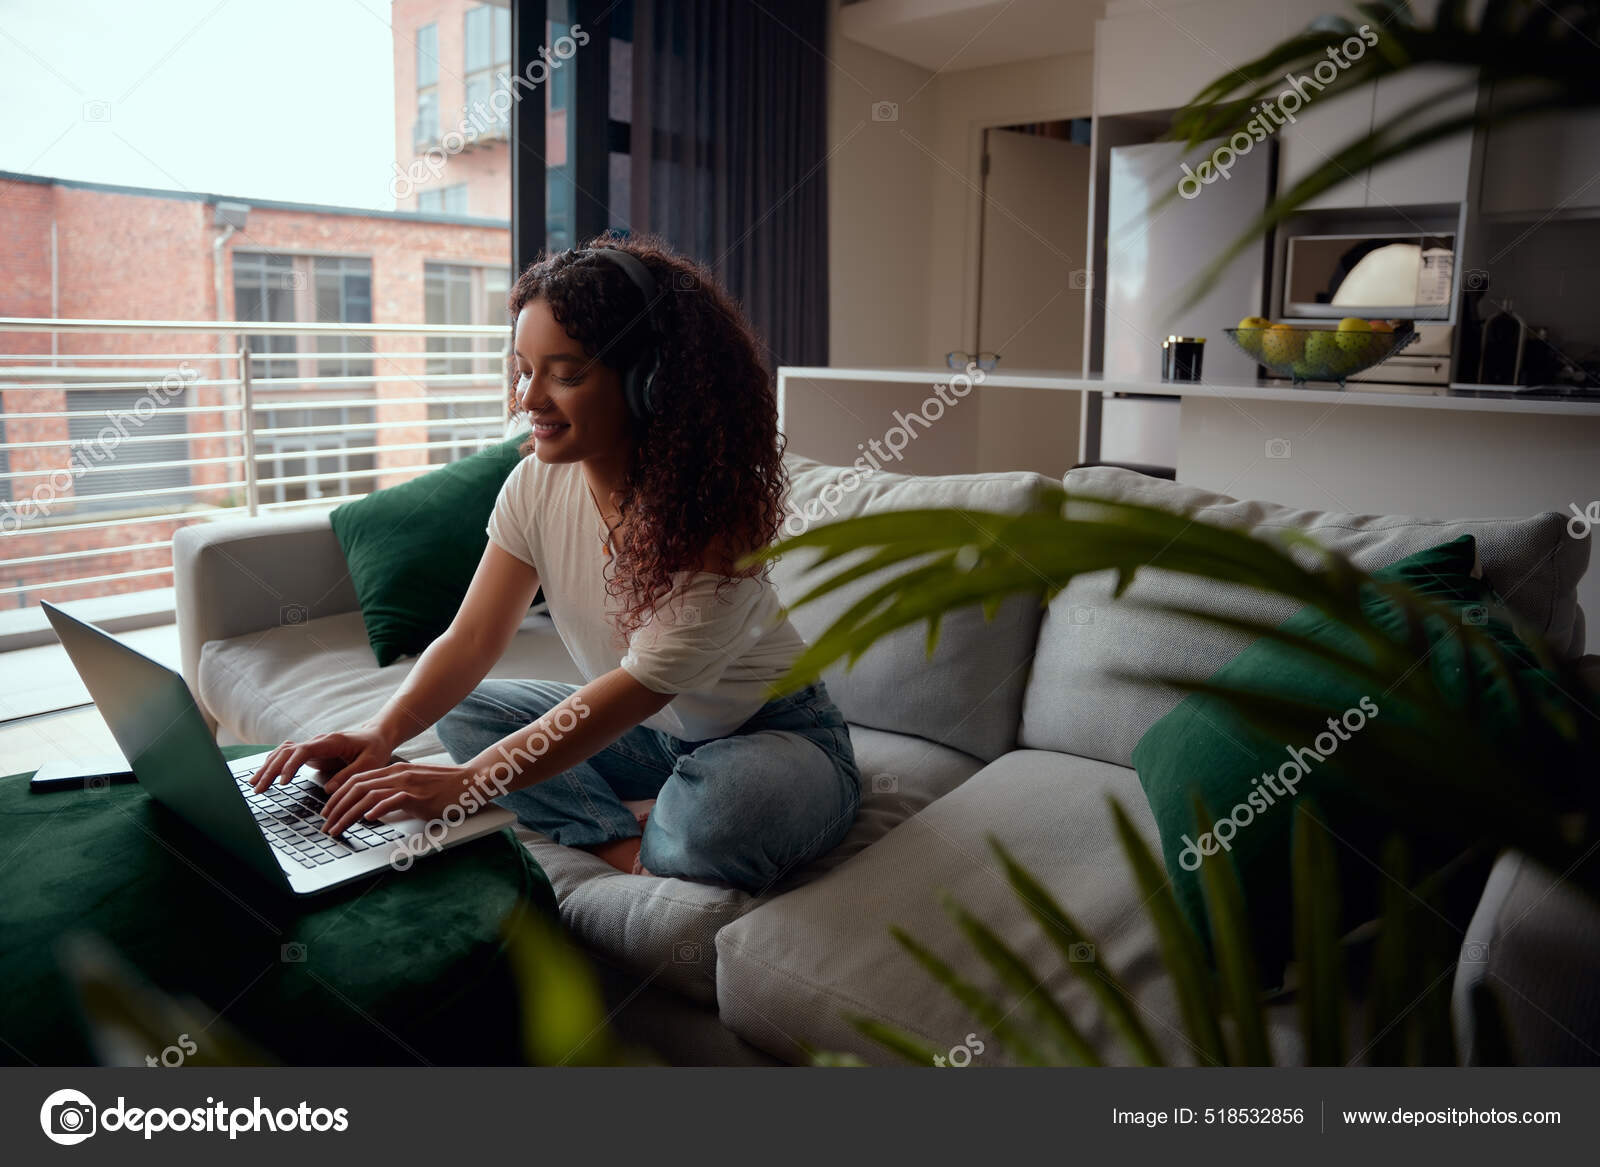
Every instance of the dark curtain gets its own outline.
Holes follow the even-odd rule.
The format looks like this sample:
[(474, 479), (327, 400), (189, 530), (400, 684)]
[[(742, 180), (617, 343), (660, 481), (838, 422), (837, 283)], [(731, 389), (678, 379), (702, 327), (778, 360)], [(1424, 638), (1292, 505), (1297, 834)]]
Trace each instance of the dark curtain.
[(826, 365), (828, 355), (827, 183), (826, 0), (758, 4), (745, 0), (635, 0), (632, 131), (632, 204), (629, 216), (635, 228), (659, 233), (680, 251), (708, 264), (742, 305), (765, 344), (767, 365)]

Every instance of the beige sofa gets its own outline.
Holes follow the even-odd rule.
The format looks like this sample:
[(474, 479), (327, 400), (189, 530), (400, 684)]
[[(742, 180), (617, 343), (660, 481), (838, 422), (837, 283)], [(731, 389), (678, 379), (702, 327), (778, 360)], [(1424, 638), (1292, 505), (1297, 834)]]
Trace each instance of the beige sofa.
[[(1239, 642), (1111, 602), (1109, 579), (1086, 576), (1060, 593), (1047, 609), (1015, 597), (987, 624), (975, 609), (947, 620), (931, 660), (920, 628), (903, 631), (827, 681), (848, 722), (863, 776), (862, 813), (841, 847), (761, 896), (673, 879), (624, 875), (589, 854), (519, 831), (554, 883), (564, 923), (594, 957), (616, 1004), (618, 1029), (678, 1062), (762, 1064), (804, 1061), (814, 1050), (850, 1051), (873, 1063), (894, 1061), (851, 1028), (849, 1015), (876, 1016), (915, 1033), (937, 1050), (960, 1044), (977, 1026), (889, 937), (896, 923), (981, 980), (981, 970), (939, 905), (939, 892), (950, 891), (1050, 977), (1041, 990), (1059, 996), (1114, 1061), (1120, 1056), (1080, 984), (1016, 906), (984, 840), (992, 832), (1031, 867), (1103, 945), (1096, 956), (1121, 974), (1174, 1061), (1189, 1060), (1151, 930), (1112, 833), (1106, 798), (1117, 797), (1153, 844), (1157, 832), (1128, 755), (1141, 734), (1179, 699), (1172, 692), (1108, 678), (1107, 667), (1207, 675), (1238, 650)], [(336, 540), (323, 516), (186, 527), (174, 541), (184, 675), (225, 738), (269, 743), (359, 723), (396, 688), (412, 661), (376, 668)], [(1588, 545), (1568, 537), (1561, 516), (1458, 521), (1316, 513), (1231, 499), (1124, 471), (1101, 467), (1071, 472), (1068, 487), (1185, 510), (1208, 522), (1262, 531), (1304, 529), (1371, 570), (1464, 532), (1477, 535), (1486, 576), (1563, 654), (1580, 656), (1585, 632), (1574, 589), (1588, 562)], [(792, 508), (814, 519), (934, 505), (1015, 511), (1043, 479), (1024, 473), (919, 478), (881, 473), (855, 483), (837, 469), (790, 457)], [(579, 680), (546, 616), (528, 619), (493, 675)], [(1280, 611), (1258, 593), (1201, 584), (1143, 572), (1134, 595), (1178, 597), (1232, 611)], [(813, 638), (866, 584), (791, 612), (802, 633)], [(784, 598), (797, 597), (805, 563), (791, 555), (773, 573)], [(1282, 1061), (1299, 1058), (1288, 1008), (1274, 1038)], [(1492, 930), (1508, 909), (1505, 898), (1480, 904), (1474, 926)], [(401, 749), (415, 759), (442, 754), (431, 732)], [(1564, 1018), (1566, 1032), (1592, 1033), (1594, 1016)], [(1558, 1057), (1533, 1034), (1529, 1059)], [(1548, 1004), (1534, 999), (1524, 1009), (1532, 1025)], [(1559, 896), (1542, 901), (1541, 911), (1568, 910)], [(1459, 1017), (1470, 1050), (1470, 1008)]]

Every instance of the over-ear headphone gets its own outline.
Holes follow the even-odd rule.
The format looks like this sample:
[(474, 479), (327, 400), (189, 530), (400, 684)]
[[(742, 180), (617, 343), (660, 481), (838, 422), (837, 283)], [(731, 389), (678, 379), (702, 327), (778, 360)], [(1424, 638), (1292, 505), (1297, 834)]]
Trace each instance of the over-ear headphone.
[(591, 254), (617, 264), (644, 296), (646, 315), (651, 335), (645, 347), (622, 373), (622, 385), (628, 408), (635, 418), (644, 419), (658, 412), (659, 404), (655, 399), (655, 379), (661, 364), (661, 342), (664, 332), (657, 312), (658, 286), (646, 265), (635, 256), (618, 247), (585, 248), (585, 254)]

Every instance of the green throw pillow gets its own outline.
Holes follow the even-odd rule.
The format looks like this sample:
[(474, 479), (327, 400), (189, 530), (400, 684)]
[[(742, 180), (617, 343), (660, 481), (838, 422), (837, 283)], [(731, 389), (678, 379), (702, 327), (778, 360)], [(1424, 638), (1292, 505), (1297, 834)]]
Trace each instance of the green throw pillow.
[(406, 655), (419, 653), (449, 626), (463, 599), (487, 543), (486, 526), (501, 487), (520, 458), (519, 449), (527, 433), (408, 481), (335, 508), (330, 521), (348, 563), (371, 646), (381, 667)]
[[(1131, 755), (1159, 828), (1163, 856), (1178, 902), (1200, 935), (1209, 942), (1200, 873), (1202, 864), (1226, 856), (1239, 875), (1262, 976), (1270, 984), (1279, 980), (1292, 949), (1290, 850), (1294, 805), (1308, 798), (1336, 838), (1345, 919), (1350, 926), (1375, 914), (1379, 873), (1348, 850), (1350, 846), (1375, 861), (1393, 818), (1371, 802), (1373, 784), (1348, 771), (1353, 750), (1345, 745), (1377, 717), (1388, 730), (1414, 725), (1428, 733), (1422, 713), (1305, 652), (1264, 638), (1251, 644), (1209, 678), (1214, 683), (1306, 704), (1305, 732), (1292, 740), (1264, 732), (1210, 693), (1190, 695), (1144, 734)], [(1424, 620), (1427, 666), (1450, 699), (1463, 701), (1470, 684), (1483, 695), (1478, 720), (1488, 733), (1511, 733), (1514, 721), (1508, 687), (1481, 653), (1465, 654), (1453, 635), (1463, 622), (1480, 625), (1536, 687), (1548, 680), (1528, 648), (1489, 611), (1500, 600), (1483, 580), (1471, 577), (1476, 551), (1472, 536), (1463, 536), (1372, 573), (1375, 581), (1398, 582), (1455, 610), (1457, 618)], [(1357, 650), (1370, 661), (1352, 630), (1308, 606), (1279, 626), (1341, 651)], [(1370, 587), (1361, 602), (1366, 615), (1392, 635), (1403, 625), (1399, 608)], [(1441, 862), (1460, 848), (1441, 834), (1433, 851), (1422, 837), (1422, 862)], [(1198, 792), (1215, 826), (1209, 836), (1198, 829), (1191, 799)], [(1530, 768), (1536, 766), (1537, 750), (1529, 743)]]

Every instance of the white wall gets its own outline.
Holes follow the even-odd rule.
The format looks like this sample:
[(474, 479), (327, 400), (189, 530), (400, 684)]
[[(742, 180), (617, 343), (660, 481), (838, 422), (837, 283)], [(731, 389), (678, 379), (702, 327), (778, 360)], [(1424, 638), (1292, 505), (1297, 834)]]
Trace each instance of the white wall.
[[(934, 102), (928, 86), (932, 72), (839, 37), (836, 0), (829, 36), (829, 123), (828, 148), (830, 365), (924, 363), (928, 349), (926, 306), (932, 162), (917, 144), (933, 137)], [(897, 104), (897, 121), (873, 120), (875, 103)]]
[[(973, 348), (976, 305), (982, 131), (984, 127), (1089, 115), (1093, 88), (1092, 52), (937, 74), (840, 37), (836, 19), (830, 32), (829, 159), (830, 365), (941, 365), (946, 351)], [(990, 468), (988, 451), (1005, 451), (1008, 433), (1025, 433), (1032, 407), (996, 397), (992, 407), (961, 425), (962, 438), (937, 444), (947, 467), (918, 467), (918, 472), (967, 472)], [(839, 400), (797, 394), (790, 411), (816, 407), (878, 437), (884, 402), (872, 399), (869, 418), (858, 422)], [(873, 105), (885, 101), (897, 105), (895, 121), (873, 121)], [(914, 409), (926, 393), (920, 388), (895, 407)], [(1050, 406), (1076, 418), (1077, 403), (1062, 400)]]

